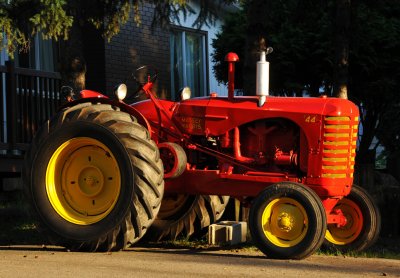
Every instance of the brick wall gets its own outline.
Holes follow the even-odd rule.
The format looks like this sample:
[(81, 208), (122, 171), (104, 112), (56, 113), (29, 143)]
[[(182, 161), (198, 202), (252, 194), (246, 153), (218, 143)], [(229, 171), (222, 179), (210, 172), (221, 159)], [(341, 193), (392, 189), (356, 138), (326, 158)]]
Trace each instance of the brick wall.
[(136, 26), (132, 16), (127, 24), (122, 27), (120, 33), (112, 38), (111, 42), (105, 44), (105, 71), (107, 92), (110, 93), (115, 85), (122, 82), (126, 82), (128, 86), (129, 91), (135, 90), (137, 86), (130, 76), (135, 69), (142, 65), (154, 65), (158, 70), (158, 80), (153, 90), (162, 98), (168, 98), (170, 95), (170, 56), (169, 31), (158, 28), (151, 29), (151, 24), (153, 16), (153, 10), (152, 6), (148, 4), (144, 4), (141, 8), (141, 26)]

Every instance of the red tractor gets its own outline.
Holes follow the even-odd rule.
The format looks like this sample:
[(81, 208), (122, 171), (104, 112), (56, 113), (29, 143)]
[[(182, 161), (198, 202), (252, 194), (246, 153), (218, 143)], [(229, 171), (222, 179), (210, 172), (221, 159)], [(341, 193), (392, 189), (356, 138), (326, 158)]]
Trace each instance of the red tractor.
[(187, 236), (197, 233), (220, 218), (230, 197), (234, 197), (249, 207), (249, 227), (252, 239), (256, 246), (270, 258), (301, 259), (314, 253), (322, 244), (344, 251), (360, 251), (371, 245), (377, 238), (380, 228), (380, 216), (375, 204), (365, 190), (353, 184), (353, 178), (359, 114), (357, 107), (348, 100), (333, 98), (293, 98), (268, 96), (268, 77), (269, 65), (265, 58), (266, 52), (262, 52), (257, 67), (257, 96), (234, 97), (234, 62), (238, 61), (237, 54), (229, 53), (226, 58), (229, 64), (228, 97), (221, 97), (214, 93), (206, 97), (190, 98), (190, 92), (186, 87), (181, 93), (181, 101), (159, 100), (151, 90), (157, 74), (148, 77), (140, 89), (149, 99), (129, 105), (123, 102), (127, 89), (123, 83), (116, 90), (114, 99), (86, 89), (80, 93), (80, 98), (67, 103), (54, 118), (39, 130), (26, 156), (25, 179), (25, 190), (32, 203), (32, 211), (38, 223), (38, 227), (53, 243), (73, 250), (96, 251), (120, 250), (137, 241), (149, 230), (149, 234), (157, 239), (173, 239), (180, 235)]

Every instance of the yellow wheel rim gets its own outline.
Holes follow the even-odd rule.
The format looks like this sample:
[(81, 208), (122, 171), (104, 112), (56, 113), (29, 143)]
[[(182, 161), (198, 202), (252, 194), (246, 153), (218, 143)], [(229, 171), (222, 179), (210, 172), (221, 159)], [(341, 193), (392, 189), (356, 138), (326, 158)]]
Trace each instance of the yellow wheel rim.
[(80, 225), (89, 225), (97, 222), (104, 218), (112, 211), (119, 197), (121, 188), (121, 179), (120, 172), (117, 161), (111, 151), (103, 144), (97, 140), (85, 137), (78, 137), (67, 141), (60, 146), (53, 154), (49, 162), (46, 173), (46, 187), (47, 195), (52, 206), (59, 215), (66, 220), (72, 223)]
[(189, 199), (189, 195), (185, 194), (173, 194), (169, 195), (165, 195), (163, 198), (159, 213), (157, 217), (160, 219), (166, 219), (170, 217), (175, 215), (180, 212), (182, 208), (186, 205), (187, 200)]
[(309, 223), (307, 214), (303, 206), (298, 202), (290, 198), (278, 198), (267, 205), (262, 215), (262, 225), (264, 233), (270, 242), (279, 247), (291, 247), (296, 245), (303, 240), (307, 232)]
[(325, 237), (328, 241), (336, 245), (344, 245), (348, 244), (352, 242), (360, 235), (363, 225), (364, 220), (360, 209), (356, 203), (346, 198), (342, 199), (334, 209), (340, 209), (346, 218), (347, 221), (345, 226), (339, 227), (335, 224), (328, 224), (328, 225)]

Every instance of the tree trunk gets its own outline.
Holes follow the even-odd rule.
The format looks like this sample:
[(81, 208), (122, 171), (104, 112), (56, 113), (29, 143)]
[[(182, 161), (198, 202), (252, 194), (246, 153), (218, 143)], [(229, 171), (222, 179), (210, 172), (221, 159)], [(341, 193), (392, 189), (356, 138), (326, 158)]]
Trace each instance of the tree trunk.
[[(246, 38), (245, 55), (244, 59), (243, 82), (243, 86), (245, 95), (255, 95), (256, 91), (256, 64), (259, 59), (260, 40), (263, 35), (263, 31), (262, 23), (265, 19), (265, 14), (262, 13), (267, 9), (265, 7), (268, 1), (262, 0), (253, 0), (248, 2), (247, 18), (248, 22)], [(267, 43), (268, 48), (268, 38), (265, 38)]]
[(82, 3), (78, 0), (73, 1), (69, 1), (70, 14), (74, 16), (74, 21), (69, 34), (69, 39), (60, 43), (61, 54), (60, 61), (61, 62), (60, 69), (63, 81), (63, 85), (71, 86), (75, 92), (78, 92), (85, 88), (86, 62), (84, 58), (84, 53), (83, 36), (82, 27), (86, 20), (82, 18)]
[(334, 79), (333, 94), (335, 97), (347, 99), (348, 75), (348, 67), (349, 47), (350, 35), (351, 13), (351, 0), (336, 0), (335, 34), (335, 56), (334, 75)]
[(367, 105), (366, 108), (365, 115), (361, 115), (362, 119), (362, 137), (360, 141), (357, 156), (357, 161), (361, 163), (365, 163), (371, 160), (367, 157), (369, 157), (369, 150), (373, 140), (376, 133), (376, 125), (378, 118), (375, 111), (377, 109), (371, 105)]

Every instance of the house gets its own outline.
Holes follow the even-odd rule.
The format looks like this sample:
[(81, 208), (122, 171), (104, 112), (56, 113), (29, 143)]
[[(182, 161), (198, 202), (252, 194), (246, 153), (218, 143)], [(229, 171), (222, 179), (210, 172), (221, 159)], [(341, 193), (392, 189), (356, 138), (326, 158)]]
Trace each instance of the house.
[(11, 189), (15, 187), (16, 182), (20, 184), (15, 178), (20, 176), (24, 152), (29, 147), (29, 143), (39, 126), (51, 116), (57, 109), (60, 103), (59, 93), (61, 81), (60, 73), (55, 72), (55, 62), (56, 46), (51, 42), (41, 40), (39, 36), (36, 36), (28, 53), (17, 53), (13, 62), (3, 50), (0, 55), (0, 175), (0, 186)]
[[(211, 54), (213, 49), (211, 44), (222, 24), (222, 20), (217, 20), (214, 26), (209, 27), (205, 25), (198, 29), (192, 26), (198, 14), (188, 14), (186, 20), (182, 15), (179, 22), (172, 23), (169, 31), (158, 28), (152, 30), (151, 25), (153, 10), (150, 5), (143, 5), (142, 10), (142, 23), (139, 27), (132, 21), (122, 27), (120, 33), (112, 38), (111, 42), (104, 45), (104, 66), (99, 68), (105, 70), (96, 76), (105, 76), (106, 92), (111, 92), (114, 86), (131, 76), (135, 69), (142, 65), (151, 65), (158, 69), (158, 82), (155, 89), (159, 96), (163, 98), (170, 98), (175, 100), (177, 91), (185, 86), (191, 87), (193, 96), (203, 96), (207, 95), (212, 91), (222, 95), (226, 94), (226, 86), (219, 84), (213, 76)], [(87, 75), (87, 87), (92, 88), (103, 82), (94, 76)], [(95, 67), (97, 58), (93, 54), (90, 58), (86, 55), (88, 66), (88, 72), (92, 71), (91, 65)], [(235, 6), (225, 6), (225, 10), (220, 11), (223, 19), (223, 13), (235, 9)], [(196, 1), (190, 1), (190, 5), (196, 10), (201, 9)], [(130, 83), (128, 79), (128, 85), (135, 86), (134, 82)], [(91, 53), (101, 53), (101, 51), (95, 51)], [(103, 44), (97, 47), (102, 48)]]
[[(151, 24), (154, 10), (150, 4), (144, 4), (141, 8), (141, 25), (137, 26), (132, 20), (121, 28), (120, 33), (111, 39), (110, 43), (105, 42), (98, 31), (93, 29), (84, 30), (84, 52), (87, 65), (86, 82), (86, 88), (108, 94), (112, 92), (114, 86), (122, 82), (127, 83), (130, 91), (134, 91), (138, 86), (131, 77), (135, 69), (143, 65), (153, 65), (158, 71), (158, 79), (154, 89), (160, 98), (178, 99), (178, 89), (186, 86), (191, 87), (192, 96), (204, 96), (214, 91), (220, 95), (226, 95), (226, 86), (218, 84), (212, 72), (212, 62), (210, 53), (214, 52), (211, 44), (223, 21), (216, 20), (215, 25), (210, 27), (205, 25), (198, 29), (191, 26), (198, 15), (190, 14), (185, 18), (181, 16), (179, 22), (172, 23), (169, 29), (151, 28)], [(61, 100), (60, 96), (61, 78), (57, 71), (57, 64), (62, 54), (56, 44), (49, 41), (44, 41), (37, 35), (28, 53), (17, 53), (14, 63), (6, 62), (10, 59), (3, 50), (0, 55), (0, 181), (5, 178), (20, 176), (23, 155), (38, 127), (55, 113)], [(238, 8), (234, 6), (224, 6), (221, 10), (221, 19), (224, 13)], [(190, 6), (196, 10), (200, 9), (199, 2), (190, 0)]]

